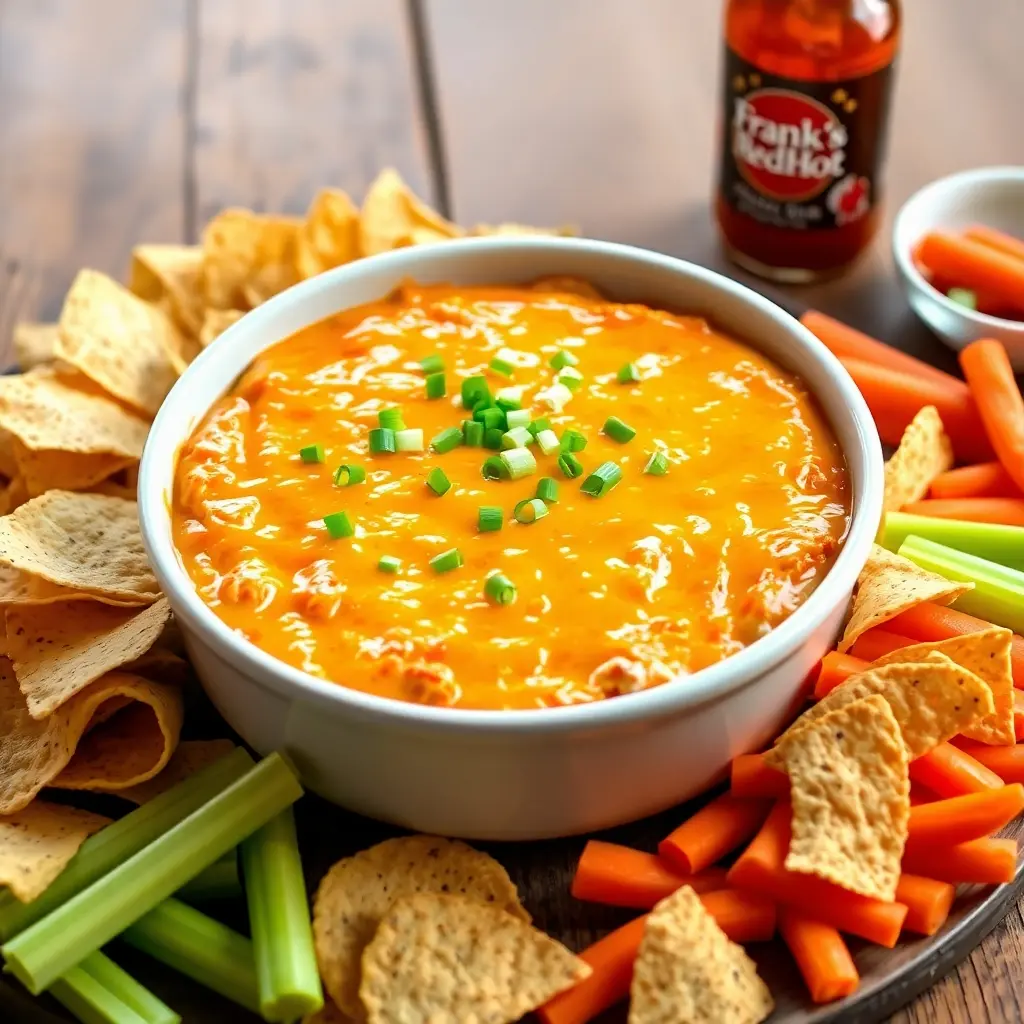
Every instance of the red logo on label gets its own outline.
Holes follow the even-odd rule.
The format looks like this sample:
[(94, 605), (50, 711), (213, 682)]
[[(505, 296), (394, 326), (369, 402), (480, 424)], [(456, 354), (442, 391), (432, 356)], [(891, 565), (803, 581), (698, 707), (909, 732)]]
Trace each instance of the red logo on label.
[(763, 89), (735, 99), (732, 123), (732, 150), (740, 173), (758, 192), (778, 200), (796, 202), (812, 199), (845, 173), (847, 130), (829, 108), (799, 93), (778, 89)]

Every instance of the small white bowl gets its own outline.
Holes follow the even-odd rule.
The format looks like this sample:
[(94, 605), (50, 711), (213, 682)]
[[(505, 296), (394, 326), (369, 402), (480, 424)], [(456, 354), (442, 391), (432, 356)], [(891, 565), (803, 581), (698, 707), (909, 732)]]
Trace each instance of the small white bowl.
[[(142, 461), (138, 498), (143, 536), (154, 571), (177, 617), (195, 667), (212, 701), (238, 733), (259, 752), (287, 750), (309, 788), (352, 810), (419, 830), (469, 838), (522, 840), (566, 835), (604, 828), (656, 812), (695, 795), (720, 776), (733, 756), (767, 742), (794, 707), (808, 672), (833, 643), (880, 519), (883, 475), (881, 448), (871, 415), (855, 385), (839, 363), (811, 333), (775, 304), (739, 284), (699, 266), (624, 245), (568, 238), (490, 238), (403, 249), (341, 267), (286, 291), (244, 317), (197, 358), (170, 392), (152, 426)], [(463, 711), (394, 701), (318, 679), (269, 656), (228, 627), (199, 597), (173, 546), (169, 509), (177, 454), (196, 424), (256, 356), (275, 342), (338, 311), (379, 298), (405, 281), (460, 284), (525, 282), (553, 274), (586, 278), (612, 298), (704, 315), (801, 375), (826, 412), (847, 460), (854, 492), (850, 530), (835, 563), (810, 598), (778, 628), (740, 653), (697, 673), (650, 690), (586, 705), (527, 711)]]
[(954, 174), (931, 183), (914, 194), (899, 210), (893, 226), (893, 254), (910, 304), (921, 320), (952, 348), (958, 351), (974, 340), (989, 337), (1002, 341), (1016, 370), (1024, 372), (1024, 323), (991, 316), (968, 309), (952, 301), (929, 284), (914, 265), (912, 254), (914, 247), (929, 231), (940, 229), (957, 231), (972, 224), (982, 224), (1024, 239), (1024, 167), (1005, 166), (975, 169)]

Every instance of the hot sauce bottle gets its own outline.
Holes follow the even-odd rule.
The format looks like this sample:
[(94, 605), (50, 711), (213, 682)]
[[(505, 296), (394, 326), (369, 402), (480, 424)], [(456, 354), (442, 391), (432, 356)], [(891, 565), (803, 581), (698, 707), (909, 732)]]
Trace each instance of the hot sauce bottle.
[(741, 266), (769, 279), (792, 283), (808, 282), (840, 273), (868, 246), (878, 225), (881, 168), (884, 158), (894, 67), (900, 36), (899, 0), (728, 0), (725, 10), (725, 48), (720, 170), (716, 215), (727, 253)]

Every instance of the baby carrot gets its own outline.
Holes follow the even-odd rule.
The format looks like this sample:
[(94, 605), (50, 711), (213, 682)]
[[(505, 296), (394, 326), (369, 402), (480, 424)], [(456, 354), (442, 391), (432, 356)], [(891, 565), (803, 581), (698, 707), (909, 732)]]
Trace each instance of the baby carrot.
[(957, 281), (960, 287), (980, 292), (1013, 307), (1018, 307), (1024, 294), (1024, 262), (1003, 252), (969, 239), (946, 232), (931, 232), (921, 241), (919, 251), (921, 261), (939, 277)]
[(1012, 526), (1024, 526), (1024, 497), (1020, 498), (985, 498), (929, 499), (909, 503), (900, 510), (907, 514)]
[(908, 842), (902, 862), (905, 871), (956, 884), (1002, 884), (1013, 880), (1017, 863), (1017, 845), (1014, 839), (984, 838), (959, 844), (938, 846)]
[(867, 661), (852, 655), (833, 651), (825, 655), (821, 663), (821, 668), (814, 689), (814, 696), (816, 700), (822, 699), (837, 686), (853, 675), (867, 668)]
[[(959, 361), (976, 403), (990, 441), (1000, 462), (1017, 485), (1024, 490), (1024, 400), (1018, 388), (1008, 356), (1001, 342), (991, 339), (982, 339), (972, 343), (960, 352)], [(1017, 261), (1021, 278), (1018, 299), (1024, 298), (1024, 262)]]
[(828, 1003), (844, 997), (855, 991), (859, 983), (859, 975), (847, 947), (838, 930), (829, 925), (806, 916), (788, 907), (779, 910), (778, 921), (780, 934), (793, 955), (806, 984), (812, 1000), (816, 1004)]
[(919, 804), (911, 808), (909, 820), (909, 841), (922, 844), (947, 845), (962, 843), (987, 836), (999, 830), (1024, 810), (1024, 785), (1014, 784), (997, 789)]
[(1008, 784), (1024, 782), (1024, 745), (1004, 746), (992, 746), (974, 741), (959, 738), (955, 741), (957, 747), (963, 753), (969, 755), (1000, 778), (1004, 783)]
[(694, 875), (686, 875), (675, 871), (656, 855), (615, 844), (591, 839), (585, 846), (572, 881), (571, 892), (577, 899), (610, 905), (648, 909), (683, 885), (689, 884), (698, 894), (725, 886), (725, 870), (718, 868), (711, 868)]
[[(991, 624), (981, 619), (958, 610), (929, 603), (924, 603), (908, 610), (895, 617), (887, 625), (894, 631), (912, 638), (917, 642), (940, 640), (990, 628)], [(1024, 688), (1024, 637), (1014, 635), (1011, 642), (1011, 664), (1015, 687)]]
[(956, 378), (916, 358), (815, 310), (808, 310), (799, 320), (806, 327), (837, 357), (858, 359), (914, 376), (925, 376), (941, 382), (958, 382)]
[(907, 905), (895, 902), (886, 902), (850, 892), (836, 885), (809, 875), (788, 871), (784, 866), (791, 836), (790, 822), (791, 808), (788, 801), (778, 801), (761, 829), (728, 872), (730, 886), (759, 892), (780, 903), (785, 903), (842, 931), (857, 935), (889, 948), (895, 944), (908, 912)]
[(984, 461), (992, 458), (993, 453), (974, 400), (966, 384), (951, 377), (947, 383), (922, 375), (914, 376), (854, 358), (843, 357), (841, 361), (859, 388), (874, 418), (880, 437), (888, 444), (897, 445), (910, 422), (923, 406), (932, 405), (937, 409), (958, 459), (966, 461)]
[(749, 839), (761, 826), (771, 807), (767, 801), (741, 799), (727, 792), (713, 800), (676, 829), (659, 844), (658, 854), (676, 870), (688, 874), (693, 874), (714, 863)]
[(774, 902), (765, 896), (756, 893), (726, 888), (700, 894), (702, 904), (723, 931), (732, 941), (742, 944), (758, 941), (768, 941), (774, 936), (776, 928), (776, 907)]
[(900, 877), (896, 892), (896, 900), (908, 905), (908, 913), (904, 923), (904, 929), (925, 935), (934, 935), (947, 918), (956, 894), (955, 886), (951, 883), (904, 873)]
[(950, 743), (941, 743), (927, 753), (911, 762), (909, 766), (910, 778), (936, 793), (940, 797), (948, 798), (1002, 788), (1004, 779), (966, 752)]
[(851, 649), (851, 653), (858, 659), (862, 659), (866, 662), (872, 662), (894, 651), (916, 643), (910, 638), (893, 633), (880, 627), (876, 627), (867, 631), (858, 638)]
[(942, 473), (931, 482), (929, 496), (934, 499), (979, 498), (1022, 498), (1024, 494), (1000, 463), (996, 461), (965, 466)]
[(986, 246), (1009, 256), (1024, 260), (1024, 241), (1001, 231), (981, 225), (970, 225), (962, 232), (963, 236), (970, 241)]
[(1013, 694), (1013, 708), (1015, 737), (1018, 743), (1024, 740), (1024, 692), (1015, 688)]
[(740, 755), (734, 758), (731, 764), (730, 790), (734, 796), (741, 798), (785, 798), (789, 796), (790, 788), (788, 776), (783, 772), (766, 764), (763, 753)]

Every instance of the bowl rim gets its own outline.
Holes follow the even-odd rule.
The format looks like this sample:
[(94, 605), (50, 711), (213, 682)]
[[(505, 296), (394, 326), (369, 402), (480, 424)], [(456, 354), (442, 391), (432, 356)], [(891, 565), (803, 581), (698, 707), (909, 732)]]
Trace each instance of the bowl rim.
[(1024, 334), (1024, 322), (999, 317), (973, 310), (954, 302), (928, 282), (920, 272), (911, 257), (914, 241), (910, 239), (901, 245), (902, 236), (906, 233), (905, 222), (916, 208), (937, 196), (951, 191), (968, 183), (1005, 182), (1019, 183), (1024, 191), (1024, 166), (1006, 165), (994, 165), (955, 172), (930, 182), (916, 191), (903, 202), (894, 218), (891, 234), (891, 245), (894, 259), (901, 274), (910, 286), (922, 291), (948, 311), (981, 328), (997, 328), (1003, 331)]
[[(331, 291), (372, 264), (377, 271), (396, 263), (395, 281), (416, 274), (404, 264), (422, 265), (441, 250), (451, 254), (456, 247), (470, 247), (481, 252), (532, 250), (572, 255), (583, 253), (626, 261), (702, 281), (741, 305), (752, 306), (787, 330), (803, 358), (815, 360), (841, 395), (839, 408), (826, 410), (837, 434), (836, 419), (847, 417), (856, 443), (854, 450), (842, 446), (853, 485), (849, 528), (836, 560), (807, 600), (776, 628), (750, 646), (690, 676), (672, 680), (651, 689), (586, 704), (521, 710), (438, 708), (370, 694), (312, 676), (273, 657), (233, 631), (202, 601), (180, 560), (167, 527), (170, 510), (155, 464), (158, 437), (170, 433), (175, 454), (194, 427), (195, 419), (182, 434), (183, 416), (175, 416), (176, 397), (184, 394), (212, 356), (212, 346), (201, 353), (174, 385), (154, 419), (141, 461), (138, 494), (142, 538), (152, 569), (184, 628), (252, 683), (289, 700), (306, 700), (326, 709), (413, 730), (481, 737), (509, 734), (547, 735), (664, 718), (721, 698), (752, 683), (789, 657), (845, 602), (873, 544), (882, 507), (882, 451), (872, 417), (857, 387), (836, 357), (800, 322), (775, 303), (742, 284), (699, 265), (629, 245), (579, 238), (537, 237), (494, 237), (457, 240), (396, 250), (344, 265), (293, 286), (244, 316), (216, 340), (219, 347), (238, 346), (278, 309), (302, 305), (312, 296)], [(861, 480), (856, 479), (855, 463), (861, 464)], [(235, 377), (223, 381), (225, 391)]]

